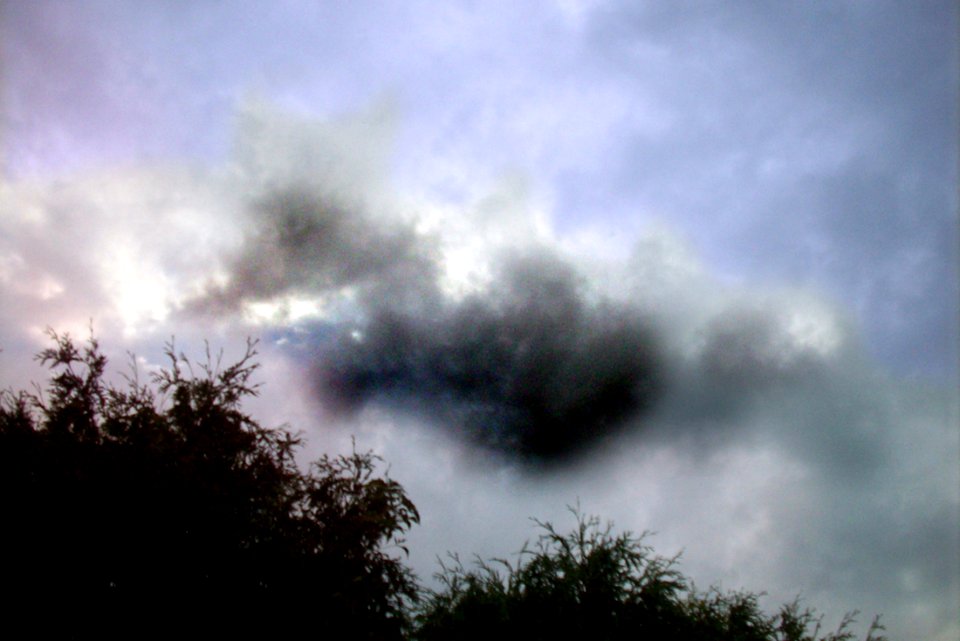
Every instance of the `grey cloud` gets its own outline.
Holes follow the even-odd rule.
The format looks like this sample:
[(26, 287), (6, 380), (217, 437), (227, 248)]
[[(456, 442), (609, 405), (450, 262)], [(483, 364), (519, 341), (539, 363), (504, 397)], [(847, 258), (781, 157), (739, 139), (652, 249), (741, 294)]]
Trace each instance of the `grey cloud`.
[(363, 323), (341, 329), (336, 344), (317, 361), (318, 376), (329, 400), (338, 405), (356, 406), (372, 399), (395, 399), (410, 403), (438, 422), (451, 424), (479, 442), (536, 464), (563, 461), (607, 437), (650, 407), (661, 390), (659, 353), (650, 324), (635, 310), (605, 302), (591, 302), (578, 283), (574, 268), (555, 255), (536, 251), (504, 261), (488, 290), (430, 311), (400, 312), (375, 303), (365, 310)]
[[(533, 464), (573, 460), (628, 427), (646, 426), (654, 416), (668, 439), (693, 436), (729, 437), (775, 394), (784, 394), (784, 406), (795, 402), (791, 392), (827, 377), (840, 353), (851, 350), (849, 332), (828, 313), (822, 329), (788, 293), (762, 302), (759, 297), (728, 292), (694, 267), (676, 242), (644, 240), (629, 263), (612, 268), (604, 284), (573, 255), (537, 241), (512, 241), (512, 250), (487, 246), (479, 259), (491, 266), (490, 281), (470, 293), (456, 296), (442, 287), (446, 241), (441, 232), (418, 231), (417, 221), (364, 203), (364, 191), (383, 192), (362, 153), (352, 161), (356, 169), (325, 173), (350, 137), (320, 127), (320, 138), (292, 147), (293, 161), (269, 137), (280, 131), (282, 140), (301, 140), (293, 124), (274, 119), (246, 142), (245, 161), (253, 178), (244, 210), (250, 229), (229, 262), (229, 280), (190, 303), (191, 308), (222, 312), (250, 302), (278, 300), (289, 294), (320, 297), (326, 303), (324, 320), (298, 326), (290, 337), (298, 356), (311, 362), (317, 393), (327, 406), (351, 416), (370, 404), (404, 408), (476, 442)], [(870, 439), (846, 441), (833, 437), (829, 467), (856, 469), (843, 461), (872, 461)], [(511, 217), (461, 221), (459, 234), (478, 234), (477, 243), (499, 237), (525, 213), (519, 210)], [(795, 409), (798, 416), (817, 415), (818, 401)], [(814, 336), (798, 336), (790, 324), (800, 320)], [(859, 435), (857, 429), (836, 426), (837, 434)]]
[(385, 186), (386, 161), (393, 131), (392, 106), (384, 100), (364, 111), (323, 122), (294, 117), (252, 99), (239, 109), (233, 164), (227, 180), (236, 209), (232, 221), (242, 234), (240, 245), (223, 257), (227, 282), (210, 282), (202, 293), (184, 304), (186, 314), (235, 311), (247, 302), (272, 301), (287, 295), (338, 296), (350, 287), (376, 288), (383, 292), (417, 289), (417, 283), (433, 283), (436, 269), (435, 241), (415, 229), (415, 220), (403, 217)]
[(371, 220), (300, 194), (272, 197), (256, 211), (265, 218), (233, 262), (229, 285), (192, 302), (193, 308), (208, 311), (292, 293), (338, 296), (347, 287), (352, 291), (339, 316), (301, 328), (293, 337), (312, 361), (318, 393), (329, 408), (350, 414), (373, 402), (409, 409), (478, 443), (534, 464), (557, 462), (584, 452), (650, 407), (659, 392), (661, 363), (652, 325), (636, 308), (595, 297), (572, 263), (550, 249), (528, 249), (502, 257), (491, 281), (483, 290), (458, 299), (443, 293), (437, 283), (437, 266), (431, 259), (430, 242), (403, 227), (390, 234)]
[[(369, 133), (380, 131), (377, 118), (355, 118), (329, 125), (288, 121), (270, 111), (254, 113), (242, 128), (239, 165), (247, 196), (242, 208), (247, 230), (240, 246), (228, 260), (226, 284), (209, 286), (202, 295), (188, 302), (183, 313), (221, 313), (242, 308), (246, 303), (278, 301), (287, 295), (318, 297), (326, 302), (326, 318), (298, 339), (312, 354), (318, 391), (328, 407), (353, 413), (371, 402), (403, 407), (430, 417), (474, 441), (533, 464), (566, 460), (598, 443), (651, 406), (659, 391), (661, 363), (651, 322), (634, 306), (600, 297), (572, 260), (555, 250), (509, 239), (520, 249), (484, 252), (492, 270), (491, 282), (461, 298), (442, 289), (443, 238), (417, 229), (417, 220), (398, 215), (384, 196), (376, 168), (381, 151), (368, 143)], [(488, 212), (479, 212), (476, 223), (463, 226), (462, 233), (481, 235), (475, 240), (486, 243), (484, 227), (493, 224)], [(513, 219), (499, 221), (498, 235), (510, 239), (509, 226), (521, 224)], [(359, 151), (349, 143), (362, 140)]]
[[(921, 400), (901, 382), (885, 382), (867, 377), (834, 375), (815, 391), (814, 402), (804, 402), (804, 415), (786, 423), (793, 428), (785, 433), (785, 445), (804, 458), (816, 473), (795, 490), (807, 498), (803, 509), (784, 510), (779, 531), (785, 546), (806, 551), (798, 558), (784, 558), (779, 572), (805, 588), (809, 597), (826, 601), (839, 592), (866, 612), (871, 608), (884, 613), (894, 638), (949, 638), (950, 621), (955, 622), (960, 585), (960, 551), (957, 547), (959, 498), (955, 452), (958, 444), (954, 425), (930, 416), (931, 410), (948, 407), (955, 402), (941, 390), (939, 398), (928, 393)], [(786, 412), (796, 412), (796, 404)]]
[(754, 309), (732, 309), (711, 320), (704, 330), (704, 342), (700, 356), (700, 365), (711, 378), (738, 383), (744, 387), (754, 387), (772, 379), (777, 379), (816, 364), (812, 355), (798, 351), (773, 314)]
[(235, 308), (244, 301), (272, 299), (290, 293), (322, 293), (350, 286), (404, 279), (430, 280), (435, 268), (412, 228), (399, 224), (375, 223), (359, 209), (348, 209), (304, 188), (292, 187), (261, 196), (249, 205), (256, 229), (245, 239), (237, 256), (230, 260), (228, 283), (222, 287), (210, 286), (202, 297), (189, 303), (188, 309), (224, 312)]

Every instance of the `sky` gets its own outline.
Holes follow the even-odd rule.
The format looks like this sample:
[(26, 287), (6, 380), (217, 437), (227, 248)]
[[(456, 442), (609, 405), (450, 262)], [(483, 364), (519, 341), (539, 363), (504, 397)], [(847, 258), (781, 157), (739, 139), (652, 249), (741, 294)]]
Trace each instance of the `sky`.
[(92, 325), (118, 370), (133, 359), (144, 372), (160, 367), (165, 340), (200, 358), (204, 342), (240, 357), (247, 336), (258, 337), (263, 391), (248, 407), (261, 422), (304, 430), (307, 458), (357, 447), (377, 451), (420, 509), (423, 522), (409, 534), (410, 563), (425, 582), (447, 551), (508, 558), (537, 533), (531, 517), (570, 527), (569, 505), (640, 533), (664, 556), (682, 552), (680, 568), (699, 585), (763, 591), (770, 606), (801, 596), (835, 625), (846, 610), (883, 614), (891, 638), (951, 640), (960, 636), (960, 401), (958, 397), (958, 14), (953, 2), (637, 2), (592, 0), (545, 2), (74, 2), (5, 0), (0, 12), (0, 385), (22, 387), (45, 376), (30, 357), (46, 345), (46, 326), (84, 338)]

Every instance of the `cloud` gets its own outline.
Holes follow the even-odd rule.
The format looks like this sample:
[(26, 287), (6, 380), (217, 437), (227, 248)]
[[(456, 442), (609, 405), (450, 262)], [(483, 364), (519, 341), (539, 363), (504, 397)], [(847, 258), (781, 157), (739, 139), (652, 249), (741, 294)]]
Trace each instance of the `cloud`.
[[(0, 295), (16, 303), (0, 310), (5, 349), (42, 325), (95, 320), (100, 335), (126, 334), (126, 346), (152, 353), (167, 338), (230, 340), (252, 331), (265, 334), (263, 361), (283, 382), (270, 383), (256, 406), (270, 425), (291, 418), (295, 428), (311, 426), (317, 399), (327, 421), (309, 435), (317, 452), (353, 433), (387, 459), (424, 514), (424, 526), (411, 537), (417, 570), (427, 576), (444, 549), (505, 555), (530, 535), (523, 517), (563, 519), (563, 505), (576, 501), (625, 527), (660, 531), (653, 543), (665, 553), (686, 547), (684, 569), (699, 581), (771, 591), (771, 599), (788, 600), (802, 591), (816, 607), (881, 611), (902, 629), (949, 632), (958, 592), (955, 539), (958, 506), (956, 398), (949, 390), (887, 378), (865, 354), (853, 316), (810, 289), (733, 284), (712, 273), (678, 235), (664, 228), (648, 230), (628, 252), (602, 236), (557, 237), (544, 222), (540, 203), (512, 181), (480, 201), (463, 205), (404, 198), (387, 181), (391, 114), (387, 108), (319, 124), (258, 106), (241, 112), (235, 158), (224, 167), (177, 171), (155, 169), (90, 175), (49, 183), (5, 183), (0, 239)], [(5, 381), (16, 376), (3, 353)]]
[[(562, 458), (602, 439), (649, 406), (658, 391), (659, 363), (653, 330), (637, 308), (596, 297), (572, 261), (552, 247), (482, 248), (483, 260), (489, 261), (489, 279), (466, 296), (444, 288), (446, 267), (454, 257), (440, 232), (419, 231), (416, 217), (404, 217), (381, 198), (370, 198), (383, 190), (369, 148), (355, 147), (345, 141), (367, 138), (381, 126), (380, 118), (349, 119), (335, 127), (304, 122), (299, 133), (274, 113), (260, 111), (243, 121), (239, 171), (247, 192), (241, 208), (249, 226), (240, 246), (227, 261), (225, 277), (185, 304), (184, 313), (222, 314), (295, 296), (323, 300), (324, 311), (312, 330), (301, 328), (299, 343), (313, 350), (316, 385), (326, 405), (340, 411), (356, 411), (369, 402), (384, 402), (434, 415), (480, 443), (535, 463)], [(499, 224), (489, 215), (465, 233), (483, 235)]]
[(347, 210), (305, 190), (284, 188), (263, 196), (248, 205), (256, 224), (256, 230), (246, 239), (238, 255), (229, 262), (229, 284), (214, 288), (190, 307), (223, 313), (233, 310), (244, 301), (269, 299), (286, 294), (302, 294), (321, 293), (375, 280), (387, 280), (401, 270), (430, 271), (430, 262), (419, 256), (414, 231), (397, 225), (373, 225), (354, 210)]
[[(315, 317), (280, 331), (293, 356), (308, 361), (317, 393), (327, 409), (355, 416), (368, 404), (412, 412), (434, 424), (528, 463), (568, 461), (582, 456), (626, 428), (652, 431), (647, 424), (669, 425), (670, 438), (723, 434), (746, 422), (765, 400), (780, 394), (786, 406), (801, 398), (812, 405), (797, 410), (799, 416), (814, 416), (836, 396), (828, 385), (847, 384), (835, 378), (850, 368), (865, 368), (852, 324), (818, 296), (801, 290), (759, 291), (719, 285), (668, 232), (650, 232), (625, 261), (595, 243), (573, 249), (547, 234), (510, 234), (512, 228), (531, 229), (532, 207), (517, 190), (464, 210), (443, 211), (429, 220), (429, 206), (401, 205), (378, 169), (387, 153), (386, 112), (373, 111), (332, 123), (302, 122), (258, 106), (242, 119), (238, 183), (245, 186), (239, 206), (245, 236), (226, 261), (226, 273), (184, 306), (187, 314), (241, 312), (255, 305), (281, 306), (293, 297), (317, 301)], [(857, 424), (870, 408), (854, 406), (851, 425), (838, 428), (838, 461), (865, 456), (873, 449)], [(450, 284), (465, 251), (472, 266), (459, 288)]]
[(398, 309), (387, 302), (369, 301), (362, 313), (363, 321), (337, 331), (335, 347), (321, 356), (317, 367), (321, 386), (334, 404), (355, 406), (374, 399), (412, 400), (423, 412), (505, 452), (538, 463), (577, 454), (650, 406), (658, 391), (659, 362), (653, 332), (637, 311), (603, 302), (589, 303), (571, 267), (554, 255), (537, 253), (503, 260), (491, 282), (483, 291), (452, 302)]

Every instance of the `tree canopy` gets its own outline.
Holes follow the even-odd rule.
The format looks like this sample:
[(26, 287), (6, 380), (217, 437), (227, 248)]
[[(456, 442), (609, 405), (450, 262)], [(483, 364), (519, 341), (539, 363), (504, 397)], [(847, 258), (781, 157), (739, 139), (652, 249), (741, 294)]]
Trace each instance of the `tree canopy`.
[[(798, 601), (782, 606), (774, 616), (763, 613), (757, 595), (747, 592), (698, 591), (677, 568), (677, 558), (658, 557), (644, 541), (628, 532), (614, 534), (611, 523), (601, 527), (600, 520), (574, 511), (577, 525), (568, 533), (560, 533), (551, 523), (536, 521), (543, 533), (533, 546), (525, 545), (514, 565), (503, 559), (476, 562), (475, 569), (467, 569), (456, 555), (437, 575), (441, 588), (426, 595), (418, 613), (417, 639), (424, 641), (514, 638), (529, 640), (596, 640), (613, 641), (631, 639), (683, 641), (852, 641), (854, 614), (847, 615), (833, 632), (822, 632), (821, 620), (810, 609), (801, 609)], [(864, 640), (881, 641), (879, 620), (875, 618)]]
[(185, 600), (263, 595), (257, 606), (309, 601), (316, 627), (347, 628), (358, 638), (399, 638), (406, 628), (407, 602), (418, 593), (414, 577), (393, 549), (420, 516), (400, 484), (377, 474), (377, 457), (367, 452), (319, 459), (303, 471), (293, 458), (301, 439), (284, 429), (267, 429), (241, 410), (241, 399), (257, 393), (255, 343), (249, 341), (244, 357), (228, 367), (210, 357), (198, 366), (167, 345), (168, 366), (142, 385), (135, 369), (122, 389), (104, 383), (106, 361), (95, 338), (78, 347), (69, 336), (50, 333), (55, 345), (37, 355), (53, 371), (47, 389), (35, 393), (4, 391), (0, 404), (0, 486), (5, 523), (2, 532), (5, 561), (1, 580), (8, 590), (60, 604), (94, 592), (153, 597), (174, 594)]
[[(851, 641), (852, 615), (831, 632), (822, 632), (819, 618), (794, 601), (770, 616), (761, 610), (757, 595), (745, 592), (698, 591), (677, 569), (677, 559), (656, 556), (643, 537), (620, 533), (575, 509), (576, 527), (566, 534), (540, 521), (541, 538), (521, 550), (517, 561), (480, 561), (470, 570), (455, 557), (438, 572), (436, 589), (422, 588), (403, 560), (405, 532), (420, 521), (418, 511), (399, 483), (378, 472), (379, 458), (368, 451), (321, 458), (303, 469), (294, 458), (302, 439), (285, 429), (264, 427), (243, 411), (240, 401), (256, 393), (256, 342), (249, 341), (243, 358), (227, 367), (207, 352), (205, 361), (196, 364), (166, 345), (167, 366), (142, 383), (135, 365), (120, 388), (105, 382), (106, 360), (95, 337), (78, 346), (69, 336), (49, 331), (54, 344), (36, 357), (52, 371), (47, 387), (30, 392), (0, 391), (0, 550), (4, 593), (20, 595), (18, 603), (50, 610), (83, 603), (88, 622), (115, 616), (118, 607), (131, 605), (155, 618), (177, 616), (176, 608), (202, 608), (213, 600), (233, 604), (219, 613), (234, 620), (221, 625), (245, 638), (298, 631), (323, 636), (335, 631), (359, 639), (554, 639), (720, 641)], [(875, 619), (864, 638), (879, 641), (882, 628)]]

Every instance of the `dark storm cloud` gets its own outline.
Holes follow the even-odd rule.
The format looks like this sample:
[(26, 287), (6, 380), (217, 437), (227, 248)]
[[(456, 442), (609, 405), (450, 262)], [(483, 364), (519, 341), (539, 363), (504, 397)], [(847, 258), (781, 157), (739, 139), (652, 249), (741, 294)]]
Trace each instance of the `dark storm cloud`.
[[(206, 315), (242, 311), (253, 303), (281, 303), (292, 296), (320, 302), (322, 320), (311, 326), (300, 325), (292, 336), (309, 354), (319, 394), (327, 407), (352, 415), (370, 403), (404, 408), (480, 444), (534, 463), (559, 461), (582, 453), (649, 409), (659, 391), (661, 362), (650, 322), (635, 306), (600, 294), (570, 255), (528, 236), (527, 212), (513, 211), (508, 222), (483, 206), (462, 221), (453, 237), (447, 229), (430, 230), (420, 219), (400, 212), (383, 188), (381, 138), (391, 119), (381, 108), (328, 123), (298, 121), (258, 104), (241, 113), (238, 140), (238, 218), (244, 231), (240, 244), (224, 261), (226, 277), (186, 303), (181, 313)], [(489, 270), (489, 281), (456, 294), (447, 281), (450, 260), (483, 262)], [(483, 247), (478, 256), (463, 258), (471, 242)], [(492, 237), (507, 238), (506, 244), (491, 242)]]
[(336, 405), (353, 407), (372, 399), (398, 399), (461, 429), (481, 443), (517, 455), (532, 463), (559, 461), (598, 442), (650, 406), (658, 392), (660, 366), (650, 326), (635, 310), (609, 303), (589, 303), (572, 266), (553, 254), (536, 251), (504, 260), (493, 283), (483, 292), (433, 309), (399, 310), (372, 302), (366, 309), (363, 322), (340, 330), (335, 346), (318, 361), (318, 375), (328, 400)]
[(534, 247), (501, 255), (490, 283), (465, 297), (451, 297), (440, 288), (437, 239), (415, 231), (412, 223), (367, 215), (360, 208), (335, 205), (323, 192), (285, 188), (254, 199), (249, 208), (255, 226), (232, 261), (227, 285), (212, 288), (187, 306), (193, 311), (222, 312), (250, 302), (274, 300), (288, 294), (321, 296), (337, 302), (338, 316), (315, 326), (299, 339), (316, 352), (313, 365), (320, 395), (328, 407), (351, 413), (374, 401), (419, 412), (483, 445), (538, 463), (565, 459), (604, 439), (651, 405), (658, 389), (659, 365), (651, 326), (636, 309), (594, 296), (572, 262), (555, 251)]

